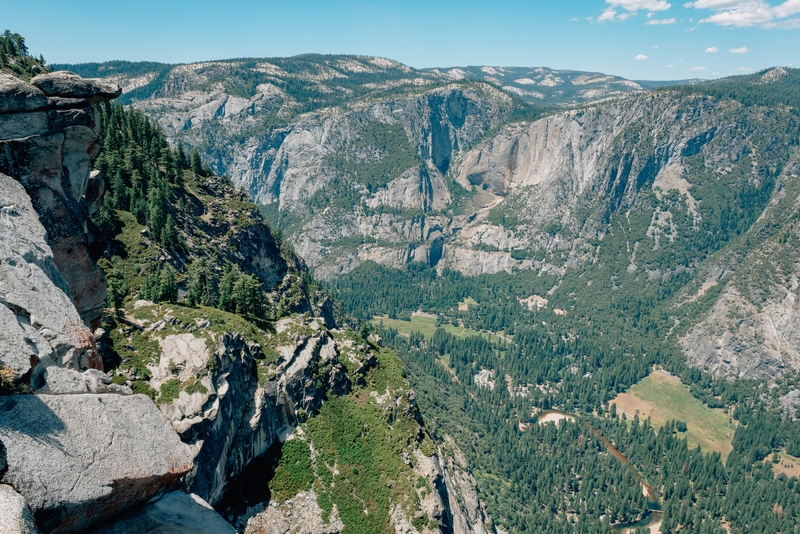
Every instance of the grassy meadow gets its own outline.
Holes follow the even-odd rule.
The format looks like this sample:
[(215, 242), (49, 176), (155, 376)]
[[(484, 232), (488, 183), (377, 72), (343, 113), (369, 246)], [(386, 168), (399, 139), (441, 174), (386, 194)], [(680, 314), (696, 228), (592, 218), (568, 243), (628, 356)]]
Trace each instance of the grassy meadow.
[(735, 424), (731, 423), (728, 414), (718, 409), (711, 409), (692, 396), (688, 388), (676, 377), (655, 371), (625, 392), (619, 395), (611, 402), (616, 403), (617, 409), (630, 417), (638, 414), (640, 419), (650, 417), (653, 426), (658, 429), (669, 419), (684, 421), (687, 425), (687, 431), (679, 434), (685, 436), (691, 447), (699, 445), (704, 452), (716, 451), (721, 453), (724, 462), (732, 449), (731, 441), (735, 430)]

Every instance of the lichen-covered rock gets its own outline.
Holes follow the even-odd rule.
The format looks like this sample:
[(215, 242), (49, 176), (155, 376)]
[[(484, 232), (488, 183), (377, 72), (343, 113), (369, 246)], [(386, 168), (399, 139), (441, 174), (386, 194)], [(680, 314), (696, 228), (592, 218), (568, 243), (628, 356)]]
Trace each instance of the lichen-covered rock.
[(36, 527), (30, 510), (24, 498), (20, 495), (10, 486), (4, 484), (0, 484), (0, 534), (38, 534), (39, 532)]
[(0, 437), (8, 449), (8, 469), (1, 482), (12, 484), (28, 503), (43, 534), (80, 532), (107, 519), (131, 506), (147, 500), (179, 480), (192, 467), (192, 455), (188, 446), (183, 444), (149, 398), (142, 396), (76, 394), (72, 395), (19, 395), (0, 397)]
[(42, 386), (44, 368), (50, 365), (57, 365), (75, 369), (97, 368), (101, 365), (91, 333), (84, 325), (68, 294), (69, 289), (56, 266), (52, 252), (46, 241), (46, 234), (26, 192), (20, 184), (7, 176), (0, 174), (0, 363), (14, 370), (16, 381), (27, 381), (35, 388)]
[(126, 513), (110, 523), (93, 530), (91, 534), (236, 534), (235, 529), (228, 523), (206, 502), (196, 495), (175, 491), (167, 494), (141, 508)]

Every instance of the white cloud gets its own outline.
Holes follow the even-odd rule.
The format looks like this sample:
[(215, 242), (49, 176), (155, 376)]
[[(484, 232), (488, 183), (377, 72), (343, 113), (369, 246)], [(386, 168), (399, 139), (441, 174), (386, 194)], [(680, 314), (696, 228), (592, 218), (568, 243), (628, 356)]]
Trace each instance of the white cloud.
[[(598, 22), (615, 21), (623, 21), (637, 14), (639, 10), (648, 11), (647, 15), (648, 19), (652, 17), (654, 12), (664, 11), (669, 9), (672, 5), (665, 0), (605, 0), (607, 6), (604, 12), (597, 18)], [(618, 14), (620, 8), (625, 11)], [(659, 22), (651, 22), (655, 25)]]
[(741, 47), (739, 48), (733, 48), (729, 49), (730, 54), (731, 53), (738, 54), (743, 54), (748, 53), (751, 51), (746, 47)]
[(617, 13), (616, 11), (610, 8), (608, 8), (599, 16), (597, 20), (600, 22), (610, 21), (614, 21)]
[(638, 54), (635, 58), (635, 60), (647, 60), (648, 58), (649, 57), (643, 54)]
[(736, 70), (739, 71), (751, 71), (754, 69), (747, 67), (737, 67)]
[(613, 8), (619, 7), (627, 11), (634, 12), (641, 10), (652, 12), (668, 10), (672, 5), (665, 0), (606, 0), (606, 4), (608, 4)]
[(794, 15), (800, 13), (800, 0), (786, 0), (779, 4), (774, 6), (770, 4), (765, 0), (696, 0), (696, 1), (685, 3), (683, 7), (715, 11), (712, 15), (700, 20), (701, 23), (711, 23), (723, 26), (746, 27), (757, 25), (766, 28), (793, 28), (800, 27), (800, 19), (788, 19)]
[(654, 45), (649, 48), (658, 49), (659, 47), (659, 45)]
[(677, 20), (674, 18), (669, 18), (667, 19), (653, 19), (649, 20), (644, 24), (647, 25), (667, 25), (676, 24)]
[(705, 53), (718, 53), (719, 49), (715, 46), (711, 46), (713, 47), (710, 47), (705, 50)]
[(706, 70), (706, 67), (702, 66), (696, 66), (691, 68), (690, 67), (690, 71), (701, 71)]
[(669, 64), (665, 67), (668, 68), (676, 68), (676, 66), (671, 64)]

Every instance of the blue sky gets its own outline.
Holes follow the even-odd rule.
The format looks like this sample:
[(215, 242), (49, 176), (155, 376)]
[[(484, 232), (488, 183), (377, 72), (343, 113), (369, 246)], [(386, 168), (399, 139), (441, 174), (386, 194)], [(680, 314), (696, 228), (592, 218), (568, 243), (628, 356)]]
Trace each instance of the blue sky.
[(52, 63), (100, 61), (116, 59), (157, 61), (174, 63), (238, 57), (287, 56), (310, 52), (360, 54), (387, 57), (417, 67), (480, 65), (513, 66), (545, 66), (560, 69), (599, 71), (635, 79), (709, 78), (744, 73), (775, 65), (800, 66), (800, 0), (596, 0), (546, 1), (410, 0), (389, 2), (294, 0), (281, 2), (248, 0), (222, 2), (206, 0), (139, 0), (135, 2), (84, 0), (9, 0), (4, 2), (1, 26), (24, 35), (30, 50)]

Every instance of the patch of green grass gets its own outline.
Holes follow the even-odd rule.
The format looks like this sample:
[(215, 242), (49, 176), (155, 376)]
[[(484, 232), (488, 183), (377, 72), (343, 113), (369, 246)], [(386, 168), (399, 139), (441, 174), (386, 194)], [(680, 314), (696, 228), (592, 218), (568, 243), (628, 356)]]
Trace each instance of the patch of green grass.
[(160, 359), (161, 349), (158, 342), (150, 339), (147, 335), (135, 329), (131, 329), (124, 332), (117, 327), (109, 332), (114, 350), (122, 360), (120, 367), (134, 372), (136, 378), (140, 380), (149, 380), (151, 373), (147, 366), (155, 363)]
[(177, 379), (170, 379), (161, 385), (158, 400), (158, 404), (166, 404), (178, 398), (181, 390), (181, 382)]
[(159, 404), (166, 404), (171, 402), (178, 398), (181, 391), (185, 391), (188, 395), (198, 392), (205, 394), (209, 392), (207, 389), (199, 380), (195, 379), (181, 382), (177, 379), (171, 379), (161, 385), (160, 392), (157, 402)]
[[(130, 310), (131, 315), (140, 320), (156, 321), (166, 313), (178, 319), (174, 324), (166, 324), (165, 329), (154, 334), (162, 338), (171, 334), (183, 334), (187, 333), (186, 326), (192, 326), (196, 328), (192, 335), (205, 338), (208, 347), (215, 346), (215, 336), (226, 332), (235, 332), (240, 334), (244, 340), (259, 344), (267, 361), (273, 361), (279, 357), (277, 352), (269, 349), (274, 343), (273, 336), (269, 333), (274, 331), (274, 327), (270, 321), (253, 317), (244, 317), (240, 315), (205, 306), (190, 307), (178, 304), (165, 304), (161, 305), (146, 306)], [(206, 320), (210, 323), (207, 327), (200, 329), (196, 320)], [(146, 334), (139, 334), (141, 338)]]
[(685, 436), (690, 446), (700, 446), (704, 452), (716, 451), (721, 453), (724, 461), (732, 449), (731, 442), (736, 427), (722, 410), (709, 408), (693, 396), (687, 386), (681, 383), (679, 379), (658, 373), (652, 373), (612, 401), (617, 403), (617, 408), (631, 415), (638, 409), (640, 420), (649, 416), (654, 427), (658, 429), (668, 420), (678, 420), (686, 423), (688, 432), (679, 434)]

